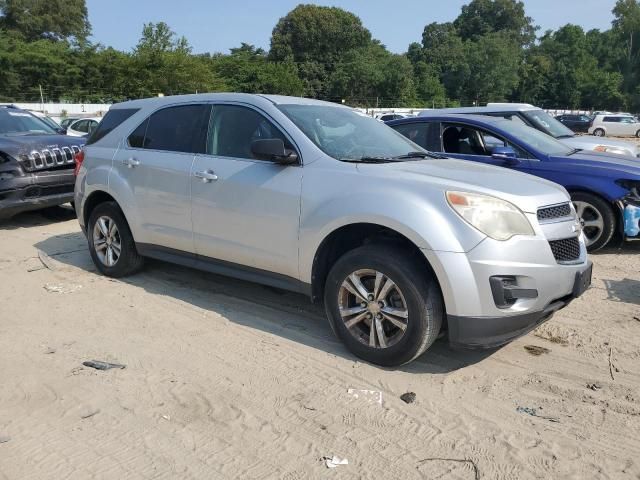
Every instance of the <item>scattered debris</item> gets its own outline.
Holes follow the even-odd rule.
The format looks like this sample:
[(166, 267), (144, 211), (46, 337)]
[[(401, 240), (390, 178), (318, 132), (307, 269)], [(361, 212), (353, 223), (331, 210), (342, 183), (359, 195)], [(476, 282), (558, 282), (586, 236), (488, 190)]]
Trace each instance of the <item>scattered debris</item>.
[(331, 469), (336, 468), (341, 465), (348, 465), (348, 459), (344, 458), (345, 459), (342, 459), (336, 456), (332, 456), (334, 457), (323, 457), (322, 459), (323, 461), (324, 459), (326, 467)]
[(51, 347), (47, 347), (44, 352), (44, 354), (52, 354), (56, 353), (56, 349)]
[(52, 293), (68, 294), (73, 293), (81, 289), (83, 285), (74, 284), (70, 285), (60, 284), (45, 284), (44, 289), (49, 292)]
[(610, 347), (609, 350), (609, 355), (608, 359), (609, 363), (609, 369), (610, 375), (612, 380), (615, 380), (613, 372), (614, 366), (612, 360), (612, 347)]
[(371, 390), (357, 389), (349, 388), (347, 392), (351, 396), (356, 399), (362, 398), (366, 400), (367, 402), (372, 403), (376, 403), (382, 406), (382, 392), (380, 391)]
[(0, 435), (0, 444), (9, 442), (11, 439), (11, 437), (2, 435)]
[(51, 270), (56, 270), (55, 266), (50, 256), (46, 253), (41, 250), (38, 250), (38, 257), (42, 264), (44, 268)]
[(535, 333), (534, 335), (539, 338), (546, 340), (553, 343), (558, 344), (565, 347), (569, 345), (569, 341), (565, 338), (551, 334), (552, 333), (545, 332), (544, 334), (540, 333)]
[(414, 403), (416, 399), (416, 393), (412, 392), (408, 392), (400, 396), (400, 399), (404, 402), (408, 404)]
[(100, 409), (89, 409), (79, 415), (81, 419), (86, 419), (94, 416), (100, 412)]
[(125, 365), (105, 362), (101, 361), (91, 360), (93, 361), (87, 361), (83, 362), (83, 365), (89, 367), (100, 370), (107, 370), (115, 368), (122, 369), (126, 367)]
[(529, 415), (535, 417), (550, 421), (551, 422), (555, 423), (559, 423), (560, 421), (559, 419), (555, 417), (543, 416), (538, 414), (537, 409), (528, 407), (517, 407), (517, 412)]
[(303, 408), (310, 411), (316, 411), (316, 408), (305, 406), (307, 405), (302, 405)]
[(528, 345), (524, 346), (524, 348), (528, 353), (534, 356), (540, 356), (544, 354), (547, 354), (551, 352), (551, 350), (543, 347), (532, 345)]
[(591, 384), (587, 384), (586, 387), (591, 390), (596, 391), (597, 391), (603, 388), (602, 387), (599, 383), (595, 383)]
[(162, 415), (161, 418), (166, 419), (164, 420), (170, 421), (171, 419), (170, 415)]
[(479, 480), (480, 478), (479, 470), (476, 464), (473, 460), (467, 459), (461, 459), (439, 458), (428, 458), (419, 461), (418, 463), (419, 465), (428, 462), (438, 461), (445, 462), (453, 462), (465, 464), (469, 465), (473, 468), (475, 480)]
[(640, 322), (640, 317), (635, 316), (632, 318), (636, 321)]

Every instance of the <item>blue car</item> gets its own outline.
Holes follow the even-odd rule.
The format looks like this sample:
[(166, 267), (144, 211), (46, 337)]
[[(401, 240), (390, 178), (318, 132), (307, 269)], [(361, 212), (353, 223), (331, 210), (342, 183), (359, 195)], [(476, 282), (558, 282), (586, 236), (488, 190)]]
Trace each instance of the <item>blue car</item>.
[(426, 114), (426, 116), (390, 121), (388, 125), (428, 151), (441, 153), (449, 157), (474, 161), (508, 168), (544, 178), (564, 186), (571, 195), (576, 210), (582, 221), (588, 249), (592, 252), (602, 248), (609, 243), (618, 231), (624, 239), (640, 239), (640, 160), (633, 157), (612, 156), (602, 153), (582, 151), (570, 148), (542, 132), (511, 120), (483, 116), (465, 115)]

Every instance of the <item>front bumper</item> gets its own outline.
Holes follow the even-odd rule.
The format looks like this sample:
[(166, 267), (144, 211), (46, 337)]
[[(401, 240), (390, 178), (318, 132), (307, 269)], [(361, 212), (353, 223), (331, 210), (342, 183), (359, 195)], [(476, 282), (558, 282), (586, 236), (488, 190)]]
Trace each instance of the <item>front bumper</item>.
[[(565, 307), (582, 292), (576, 290), (576, 279), (588, 275), (592, 267), (588, 260), (583, 237), (580, 238), (580, 258), (569, 264), (558, 263), (546, 238), (538, 236), (534, 237), (515, 237), (505, 243), (487, 239), (468, 253), (424, 251), (440, 283), (447, 314), (450, 344), (458, 347), (489, 348), (501, 345), (527, 333), (548, 319), (557, 311)], [(517, 297), (505, 305), (497, 300), (491, 278), (510, 278)]]
[(40, 172), (22, 176), (18, 176), (8, 180), (1, 180), (0, 185), (0, 218), (8, 218), (21, 212), (40, 209), (64, 204), (73, 201), (74, 180), (73, 169), (65, 169), (56, 171)]
[(550, 319), (555, 313), (569, 305), (572, 301), (582, 295), (591, 284), (592, 268), (591, 263), (585, 272), (576, 274), (573, 292), (569, 295), (551, 302), (543, 310), (506, 317), (463, 317), (448, 315), (449, 341), (453, 348), (487, 349), (501, 346), (525, 335)]

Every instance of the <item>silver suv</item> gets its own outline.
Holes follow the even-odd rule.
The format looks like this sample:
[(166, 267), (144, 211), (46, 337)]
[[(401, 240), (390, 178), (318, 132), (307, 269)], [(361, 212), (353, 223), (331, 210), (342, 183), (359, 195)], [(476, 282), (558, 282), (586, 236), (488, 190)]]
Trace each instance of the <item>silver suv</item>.
[(525, 174), (431, 154), (383, 124), (340, 105), (298, 98), (241, 94), (210, 94), (141, 100), (114, 105), (79, 155), (75, 199), (79, 222), (88, 239), (89, 251), (98, 269), (107, 276), (122, 277), (140, 270), (147, 256), (307, 294), (315, 301), (323, 301), (332, 329), (355, 355), (379, 365), (395, 366), (410, 362), (424, 352), (445, 328), (451, 345), (467, 347), (496, 347), (528, 332), (587, 290), (592, 276), (581, 228), (567, 192), (558, 185)]

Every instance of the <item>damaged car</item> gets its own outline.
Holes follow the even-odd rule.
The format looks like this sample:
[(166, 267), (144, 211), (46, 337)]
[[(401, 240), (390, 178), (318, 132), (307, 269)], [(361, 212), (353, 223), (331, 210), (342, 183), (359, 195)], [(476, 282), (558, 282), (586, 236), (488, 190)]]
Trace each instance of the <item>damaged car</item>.
[(418, 118), (388, 122), (390, 126), (429, 151), (442, 153), (449, 157), (503, 167), (541, 177), (564, 186), (571, 195), (575, 209), (581, 219), (589, 251), (593, 252), (610, 244), (617, 234), (628, 240), (640, 240), (640, 164), (633, 158), (572, 148), (533, 128), (506, 119), (487, 116), (430, 112)]
[(83, 145), (80, 139), (60, 134), (46, 123), (29, 112), (10, 105), (2, 105), (0, 109), (0, 219), (5, 219), (21, 212), (40, 209), (64, 204), (73, 201), (75, 156), (80, 152)]

